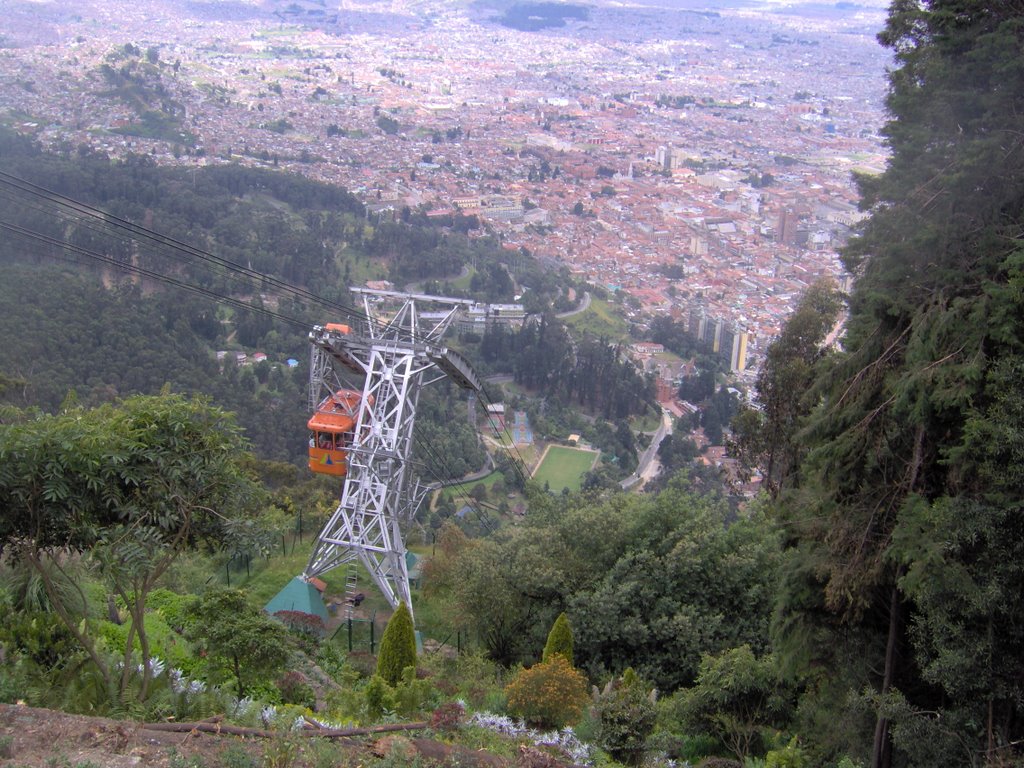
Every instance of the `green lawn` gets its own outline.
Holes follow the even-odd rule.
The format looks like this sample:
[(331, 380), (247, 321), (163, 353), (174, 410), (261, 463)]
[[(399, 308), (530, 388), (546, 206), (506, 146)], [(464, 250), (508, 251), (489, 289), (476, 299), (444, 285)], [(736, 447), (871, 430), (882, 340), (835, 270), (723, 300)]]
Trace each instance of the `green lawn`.
[(534, 476), (535, 480), (543, 486), (546, 482), (549, 489), (554, 492), (560, 492), (564, 488), (569, 488), (572, 492), (580, 489), (583, 476), (591, 469), (597, 456), (595, 452), (560, 446), (551, 446)]
[(629, 336), (628, 332), (629, 326), (619, 306), (604, 300), (593, 298), (587, 311), (565, 318), (565, 323), (577, 332), (585, 332), (597, 337), (605, 337), (612, 341), (628, 340)]
[(450, 500), (471, 494), (473, 488), (479, 485), (484, 485), (490, 491), (497, 480), (504, 480), (502, 473), (495, 471), (476, 481), (446, 486), (441, 492), (443, 496)]

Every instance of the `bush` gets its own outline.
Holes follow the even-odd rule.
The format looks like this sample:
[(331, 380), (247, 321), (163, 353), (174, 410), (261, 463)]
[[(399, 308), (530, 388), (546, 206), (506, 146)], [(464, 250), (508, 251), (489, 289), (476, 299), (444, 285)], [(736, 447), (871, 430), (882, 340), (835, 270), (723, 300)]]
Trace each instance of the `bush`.
[(395, 690), (395, 701), (398, 714), (404, 717), (414, 717), (424, 712), (432, 710), (436, 705), (438, 700), (438, 691), (431, 681), (423, 679), (417, 679), (415, 667), (409, 666), (403, 672), (402, 678)]
[(367, 684), (364, 690), (367, 712), (371, 719), (378, 719), (386, 714), (395, 712), (397, 706), (396, 701), (395, 690), (380, 675), (374, 675)]
[(795, 735), (788, 744), (784, 748), (769, 751), (766, 755), (765, 762), (766, 768), (804, 768), (808, 762), (798, 744)]
[(366, 651), (353, 651), (346, 656), (346, 662), (356, 673), (359, 678), (370, 678), (376, 673), (377, 662), (373, 655)]
[(316, 695), (314, 689), (308, 682), (306, 677), (301, 672), (292, 670), (286, 673), (276, 684), (281, 697), (281, 701), (286, 704), (294, 704), (310, 708), (314, 708), (316, 701)]
[(615, 760), (631, 765), (638, 765), (642, 762), (648, 738), (654, 729), (657, 713), (652, 690), (648, 691), (642, 680), (631, 669), (627, 669), (622, 678), (612, 682), (596, 697), (595, 711), (598, 721), (596, 739), (600, 747), (609, 753)]
[(326, 627), (323, 621), (319, 616), (301, 611), (283, 610), (275, 612), (273, 616), (290, 630), (304, 637), (320, 641), (326, 634)]
[(574, 638), (566, 615), (563, 611), (557, 618), (549, 632), (543, 652), (542, 660), (547, 662), (553, 654), (561, 654), (571, 666), (574, 661), (573, 655), (574, 651)]
[(169, 627), (179, 633), (183, 633), (189, 620), (190, 607), (195, 604), (196, 598), (191, 595), (181, 595), (164, 588), (153, 589), (147, 599), (147, 606), (149, 610), (158, 613), (164, 620)]
[(538, 727), (559, 729), (578, 720), (588, 699), (586, 678), (560, 654), (554, 654), (550, 659), (520, 672), (506, 688), (509, 712)]
[(403, 602), (391, 617), (382, 636), (380, 650), (378, 657), (376, 674), (385, 680), (389, 685), (394, 686), (401, 680), (405, 667), (416, 665), (416, 657), (415, 634), (411, 615), (407, 606)]
[(447, 696), (465, 701), (471, 709), (481, 709), (494, 712), (505, 712), (504, 688), (500, 670), (494, 662), (481, 655), (467, 653), (454, 658), (446, 658), (440, 654), (424, 655), (423, 664), (431, 674), (434, 685)]
[(465, 714), (463, 706), (457, 702), (449, 702), (441, 705), (432, 713), (430, 723), (431, 729), (437, 731), (453, 731), (458, 729)]

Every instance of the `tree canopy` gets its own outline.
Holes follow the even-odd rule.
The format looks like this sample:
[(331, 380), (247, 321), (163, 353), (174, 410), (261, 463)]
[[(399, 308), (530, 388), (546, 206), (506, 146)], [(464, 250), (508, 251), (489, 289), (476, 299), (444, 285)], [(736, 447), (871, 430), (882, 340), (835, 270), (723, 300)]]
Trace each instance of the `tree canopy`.
[[(41, 577), (54, 608), (100, 669), (112, 696), (128, 686), (133, 639), (137, 633), (143, 653), (144, 679), (139, 696), (144, 697), (150, 673), (144, 619), (146, 596), (174, 558), (183, 550), (203, 539), (218, 539), (229, 519), (245, 512), (256, 488), (241, 467), (244, 445), (230, 416), (202, 401), (167, 395), (130, 398), (122, 403), (89, 410), (72, 406), (55, 415), (43, 414), (0, 426), (0, 505), (5, 510), (0, 522), (0, 549), (28, 563)], [(111, 665), (100, 654), (88, 626), (61, 601), (47, 562), (59, 564), (61, 553), (88, 551), (97, 561), (115, 593), (125, 601), (131, 617), (120, 686), (114, 684)]]
[[(1024, 356), (1024, 92), (1024, 18), (1017, 4), (896, 0), (880, 40), (894, 52), (885, 133), (892, 155), (885, 174), (859, 180), (870, 218), (843, 258), (856, 278), (842, 350), (817, 371), (810, 388), (809, 414), (800, 421), (798, 439), (805, 451), (786, 472), (778, 510), (790, 547), (776, 628), (781, 660), (803, 671), (823, 708), (837, 707), (829, 676), (875, 692), (870, 701), (877, 715), (873, 735), (849, 731), (847, 736), (873, 766), (930, 764), (922, 742), (989, 759), (1014, 752), (1022, 736), (1024, 689), (1020, 635), (1024, 570), (1020, 569), (1022, 477), (1019, 462), (1024, 441), (1019, 374)], [(830, 740), (828, 718), (817, 737), (822, 745)], [(832, 717), (832, 729), (846, 728), (844, 718)]]

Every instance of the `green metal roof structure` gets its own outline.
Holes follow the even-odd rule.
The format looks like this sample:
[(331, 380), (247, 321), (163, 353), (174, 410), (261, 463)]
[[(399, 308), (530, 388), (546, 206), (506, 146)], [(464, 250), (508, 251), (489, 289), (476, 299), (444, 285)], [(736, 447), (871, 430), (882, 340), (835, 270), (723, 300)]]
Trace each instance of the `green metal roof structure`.
[(328, 620), (328, 614), (320, 592), (310, 583), (299, 577), (295, 577), (273, 598), (265, 605), (264, 610), (272, 616), (279, 611), (297, 611), (315, 615), (321, 618), (326, 624)]

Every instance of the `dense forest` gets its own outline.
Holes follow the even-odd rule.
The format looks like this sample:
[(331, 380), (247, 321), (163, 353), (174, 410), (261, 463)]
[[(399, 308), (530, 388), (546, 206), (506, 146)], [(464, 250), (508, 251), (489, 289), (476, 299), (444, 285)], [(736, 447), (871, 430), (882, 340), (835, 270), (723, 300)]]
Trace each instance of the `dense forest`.
[[(148, 155), (130, 155), (119, 161), (83, 146), (59, 153), (45, 152), (29, 139), (0, 127), (0, 154), (5, 172), (81, 202), (100, 207), (109, 214), (156, 231), (254, 271), (299, 286), (316, 286), (318, 296), (330, 302), (346, 299), (347, 286), (369, 279), (387, 279), (402, 287), (411, 281), (440, 280), (456, 276), (470, 264), (482, 274), (473, 293), (480, 300), (511, 302), (515, 285), (509, 271), (524, 275), (542, 296), (564, 295), (571, 286), (567, 271), (541, 269), (527, 253), (509, 253), (494, 236), (468, 238), (461, 228), (425, 217), (369, 218), (362, 202), (341, 188), (266, 169), (229, 165), (212, 165), (188, 169), (159, 167)], [(139, 246), (107, 229), (59, 213), (36, 198), (5, 191), (9, 219), (30, 230), (154, 270), (180, 274), (207, 288), (239, 292), (267, 290), (259, 282), (239, 284), (239, 274), (212, 269), (207, 261)], [(21, 238), (4, 239), (2, 255), (23, 259), (32, 252)]]
[(764, 466), (784, 542), (784, 564), (776, 602), (774, 646), (784, 672), (803, 686), (798, 727), (823, 755), (854, 749), (873, 765), (1016, 765), (1024, 726), (1020, 594), (1024, 591), (1021, 458), (1024, 454), (1022, 371), (1024, 260), (1024, 69), (1020, 55), (1024, 38), (1020, 7), (1010, 4), (896, 3), (880, 39), (895, 54), (885, 131), (892, 157), (884, 175), (859, 180), (870, 220), (844, 253), (845, 266), (857, 276), (841, 351), (823, 351), (820, 343), (838, 306), (824, 287), (808, 297), (770, 351), (759, 381), (762, 410), (747, 422), (746, 445)]
[(537, 323), (524, 324), (517, 332), (496, 325), (486, 330), (480, 342), (479, 357), (489, 370), (513, 375), (515, 381), (527, 388), (584, 408), (609, 420), (616, 420), (640, 413), (654, 404), (653, 382), (645, 379), (625, 357), (622, 349), (611, 345), (606, 340), (585, 336), (579, 340), (574, 339), (566, 327), (550, 314), (544, 314)]

